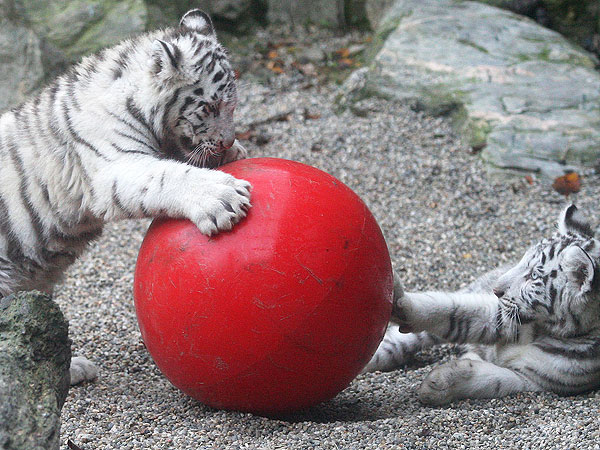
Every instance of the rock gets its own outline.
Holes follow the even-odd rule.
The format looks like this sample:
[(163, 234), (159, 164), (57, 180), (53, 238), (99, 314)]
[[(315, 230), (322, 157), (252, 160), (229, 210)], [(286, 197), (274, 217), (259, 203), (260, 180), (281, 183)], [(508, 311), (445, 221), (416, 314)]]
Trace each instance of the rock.
[(395, 0), (365, 0), (364, 5), (365, 13), (369, 23), (371, 30), (377, 30), (381, 24), (382, 19), (384, 18), (387, 12), (391, 7), (394, 3)]
[(202, 1), (194, 2), (197, 7), (210, 14), (214, 19), (223, 19), (231, 21), (237, 21), (243, 18), (243, 16), (247, 14), (251, 6), (251, 0), (200, 0)]
[(285, 23), (296, 25), (314, 24), (329, 27), (339, 27), (345, 25), (345, 19), (344, 0), (306, 0), (302, 1), (280, 0), (267, 0), (268, 10), (268, 20), (272, 22)]
[(17, 9), (36, 34), (64, 52), (69, 61), (75, 62), (83, 55), (92, 53), (106, 46), (112, 45), (133, 34), (142, 32), (146, 29), (147, 15), (146, 3), (142, 0), (125, 0), (121, 1), (109, 0), (90, 2), (82, 0), (16, 0)]
[(22, 25), (13, 22), (5, 18), (0, 22), (0, 112), (14, 104), (21, 102), (34, 90), (39, 86), (45, 78), (45, 70), (42, 58), (43, 52), (43, 44), (36, 34)]
[(500, 169), (522, 172), (536, 172), (553, 178), (571, 170), (581, 170), (581, 166), (592, 167), (600, 157), (600, 75), (594, 68), (596, 61), (593, 56), (574, 46), (557, 33), (542, 27), (531, 20), (503, 10), (474, 2), (446, 0), (404, 0), (396, 2), (382, 21), (374, 41), (380, 47), (368, 71), (348, 81), (354, 86), (346, 86), (348, 101), (356, 101), (371, 95), (378, 95), (406, 101), (432, 114), (449, 115), (475, 151), (479, 151), (493, 173)]
[(554, 29), (595, 54), (600, 56), (600, 2), (595, 0), (479, 0), (477, 1), (510, 10), (519, 14), (525, 15), (535, 20), (542, 25)]
[(69, 386), (70, 341), (68, 337), (68, 325), (58, 307), (48, 296), (34, 292), (29, 292), (0, 298), (0, 450), (55, 450), (59, 449), (60, 411), (65, 400)]

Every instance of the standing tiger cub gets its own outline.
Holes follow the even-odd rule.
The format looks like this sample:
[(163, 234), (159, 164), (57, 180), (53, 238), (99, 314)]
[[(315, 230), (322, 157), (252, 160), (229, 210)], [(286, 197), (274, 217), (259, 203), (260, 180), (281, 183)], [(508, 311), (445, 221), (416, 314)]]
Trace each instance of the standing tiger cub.
[(517, 265), (495, 270), (457, 293), (432, 292), (403, 294), (399, 288), (394, 301), (394, 316), (401, 329), (390, 325), (384, 339), (366, 370), (388, 370), (403, 364), (417, 351), (440, 342), (468, 344), (461, 358), (439, 366), (430, 372), (419, 388), (419, 397), (424, 403), (439, 405), (466, 398), (493, 398), (524, 391), (549, 391), (563, 395), (573, 395), (600, 387), (600, 275), (597, 268), (600, 263), (600, 242), (594, 238), (591, 228), (572, 205), (565, 209), (559, 218), (558, 231), (552, 238), (543, 240), (529, 249)]
[[(210, 235), (230, 228), (245, 215), (250, 203), (249, 183), (211, 168), (243, 156), (245, 151), (235, 141), (233, 114), (237, 101), (235, 77), (224, 49), (218, 44), (210, 17), (198, 10), (192, 10), (183, 16), (178, 27), (145, 34), (86, 58), (25, 103), (0, 116), (0, 298), (18, 290), (35, 289), (50, 293), (64, 271), (101, 232), (106, 222), (121, 219), (166, 216), (191, 219), (203, 233)], [(84, 358), (74, 358), (71, 367), (72, 383), (95, 377), (95, 368)]]

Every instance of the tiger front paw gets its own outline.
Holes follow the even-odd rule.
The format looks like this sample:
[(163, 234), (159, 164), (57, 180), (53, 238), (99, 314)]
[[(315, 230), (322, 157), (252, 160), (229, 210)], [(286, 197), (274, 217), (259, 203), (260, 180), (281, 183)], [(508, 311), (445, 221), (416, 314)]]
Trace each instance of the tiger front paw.
[(212, 171), (211, 183), (201, 185), (196, 193), (196, 200), (189, 206), (188, 217), (198, 228), (204, 234), (210, 236), (214, 235), (221, 231), (231, 230), (235, 224), (245, 217), (250, 206), (250, 183), (219, 171)]

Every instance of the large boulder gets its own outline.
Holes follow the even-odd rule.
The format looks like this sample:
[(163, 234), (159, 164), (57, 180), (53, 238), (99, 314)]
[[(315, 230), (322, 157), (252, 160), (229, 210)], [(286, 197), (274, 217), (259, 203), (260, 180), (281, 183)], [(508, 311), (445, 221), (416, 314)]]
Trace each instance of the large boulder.
[(538, 22), (559, 32), (591, 52), (600, 55), (600, 2), (596, 0), (478, 0), (478, 1), (509, 10), (530, 17)]
[(46, 73), (43, 61), (43, 43), (33, 31), (18, 23), (11, 21), (4, 16), (0, 23), (0, 112), (12, 105), (23, 101), (29, 93), (38, 88), (45, 79)]
[(16, 0), (18, 12), (37, 35), (58, 49), (62, 51), (69, 61), (77, 61), (82, 55), (94, 52), (105, 46), (111, 45), (131, 35), (145, 31), (147, 20), (147, 9), (144, 0), (99, 0), (90, 2), (86, 0)]
[(33, 291), (5, 297), (0, 300), (0, 450), (52, 450), (59, 449), (60, 412), (69, 388), (69, 368), (71, 355), (68, 325), (58, 307), (48, 296)]
[(293, 25), (304, 25), (309, 23), (329, 27), (339, 27), (345, 23), (344, 0), (309, 0), (301, 1), (279, 0), (267, 0), (268, 20), (272, 22), (281, 22)]
[(594, 68), (597, 62), (592, 55), (575, 46), (560, 35), (539, 25), (531, 20), (497, 8), (469, 1), (441, 0), (398, 0), (387, 13), (374, 40), (380, 47), (369, 69), (351, 77), (345, 88), (347, 101), (354, 102), (368, 95), (379, 95), (406, 101), (433, 114), (449, 115), (475, 151), (480, 151), (492, 170), (504, 169), (519, 173), (538, 173), (551, 177), (562, 175), (566, 171), (595, 166), (600, 156), (600, 74)]

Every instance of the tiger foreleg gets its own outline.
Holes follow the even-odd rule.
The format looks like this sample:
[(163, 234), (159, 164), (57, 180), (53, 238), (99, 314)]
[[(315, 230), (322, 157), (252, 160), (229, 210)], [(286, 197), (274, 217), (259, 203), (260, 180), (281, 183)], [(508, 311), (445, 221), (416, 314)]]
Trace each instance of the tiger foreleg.
[(228, 230), (245, 216), (250, 204), (250, 184), (221, 171), (194, 167), (173, 161), (163, 161), (148, 157), (136, 156), (129, 159), (125, 158), (117, 164), (112, 164), (104, 170), (99, 171), (93, 182), (96, 201), (93, 205), (93, 212), (105, 221), (126, 218), (135, 218), (164, 216), (190, 219), (203, 234), (211, 235), (223, 230)]

